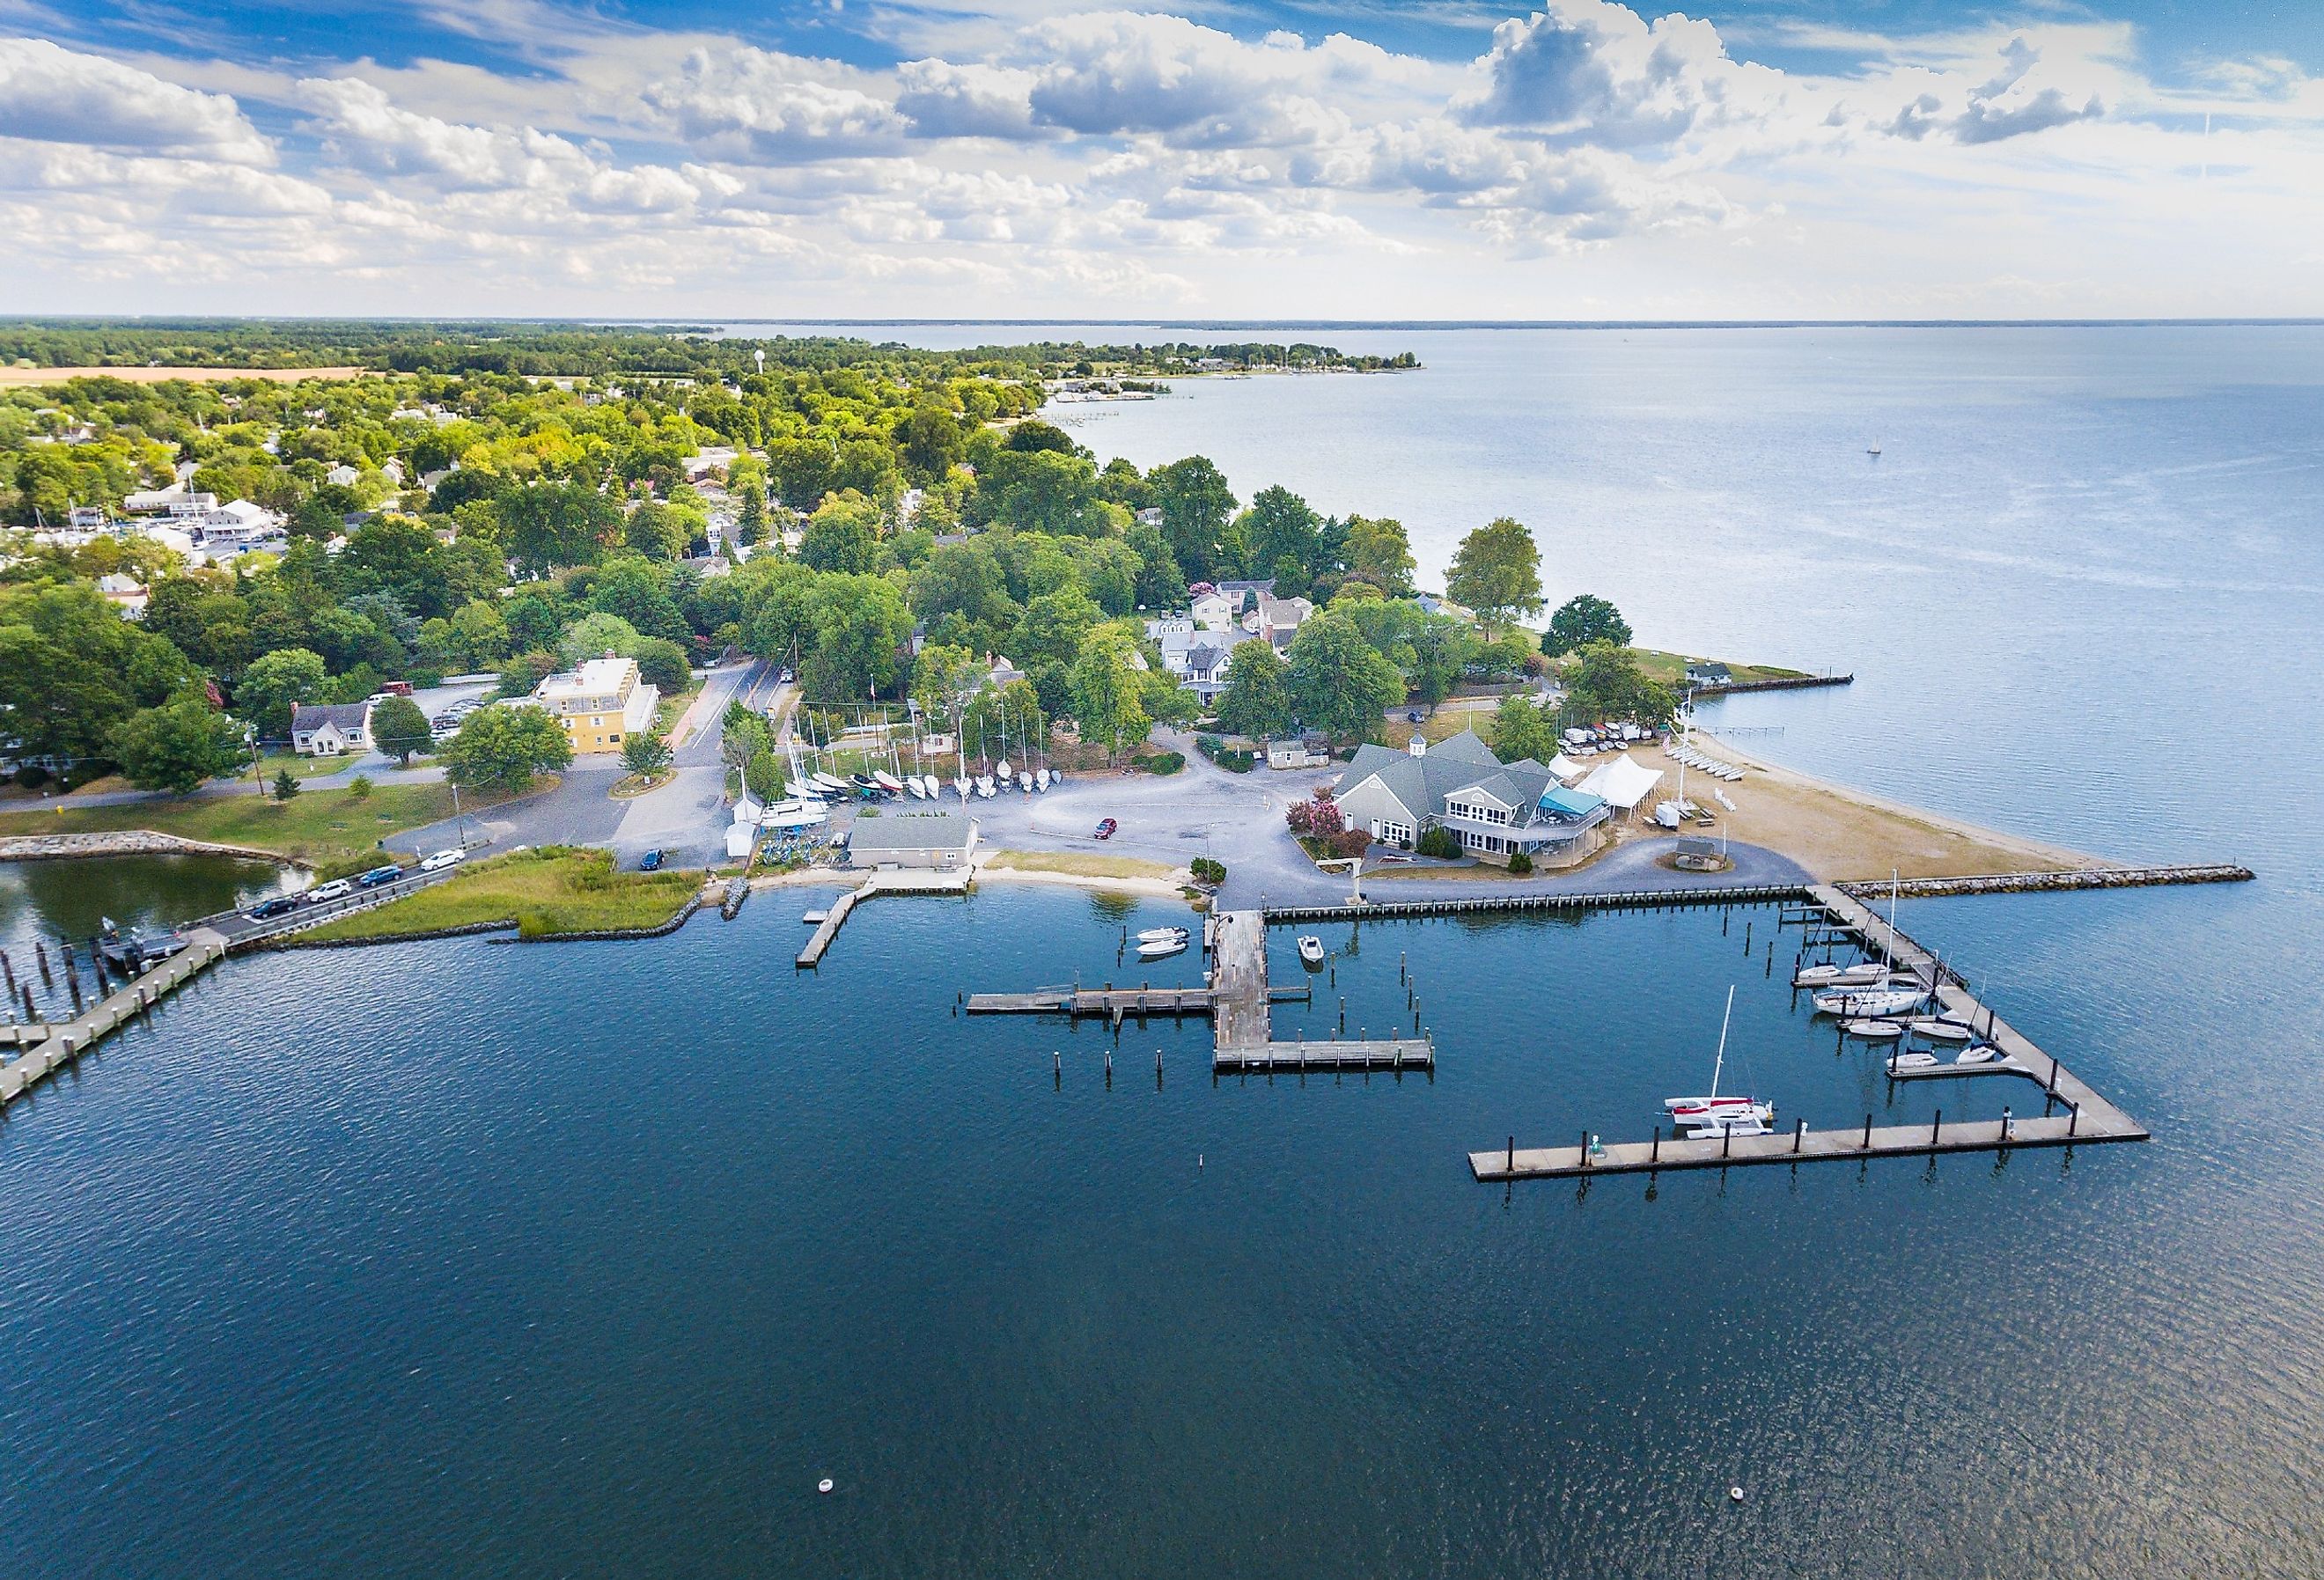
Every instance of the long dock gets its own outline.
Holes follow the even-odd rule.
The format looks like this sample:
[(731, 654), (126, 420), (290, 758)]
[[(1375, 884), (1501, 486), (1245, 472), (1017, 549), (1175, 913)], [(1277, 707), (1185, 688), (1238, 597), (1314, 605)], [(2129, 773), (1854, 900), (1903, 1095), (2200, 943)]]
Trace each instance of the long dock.
[(1434, 1045), (1425, 1039), (1323, 1041), (1287, 1041), (1214, 1049), (1213, 1069), (1216, 1074), (1245, 1074), (1354, 1070), (1373, 1071), (1434, 1070)]
[(1215, 1047), (1221, 1050), (1252, 1048), (1268, 1043), (1271, 1032), (1266, 939), (1266, 917), (1259, 911), (1246, 910), (1219, 913), (1211, 932), (1213, 958), (1211, 984), (1217, 1004), (1214, 1021)]
[(49, 1035), (19, 1058), (0, 1066), (0, 1106), (4, 1106), (79, 1057), (133, 1017), (150, 1012), (153, 1004), (221, 958), (227, 950), (225, 938), (205, 928), (190, 933), (186, 947), (160, 962), (69, 1021), (53, 1022), (45, 1028)]
[(1269, 907), (1258, 914), (1268, 924), (1378, 920), (1493, 911), (1568, 910), (1749, 904), (1803, 901), (1811, 892), (1801, 884), (1717, 885), (1600, 892), (1518, 894), (1332, 905)]
[(965, 869), (955, 872), (918, 871), (897, 869), (874, 872), (855, 889), (838, 897), (795, 959), (795, 968), (816, 967), (858, 901), (882, 893), (966, 893), (973, 873)]
[(1788, 1133), (1694, 1139), (1665, 1137), (1598, 1145), (1517, 1148), (1513, 1139), (1501, 1149), (1470, 1153), (1470, 1168), (1479, 1181), (1580, 1177), (1593, 1174), (1850, 1160), (2148, 1140), (2146, 1129), (1983, 1004), (1926, 949), (1837, 885), (1815, 885), (1804, 892), (1809, 904), (1786, 908), (1784, 921), (1839, 929), (1931, 983), (1943, 1017), (1969, 1025), (2001, 1051), (2004, 1059), (1979, 1066), (1941, 1065), (1890, 1073), (1895, 1080), (1964, 1078), (2003, 1074), (2030, 1080), (2042, 1089), (2043, 1113), (2019, 1118), (1944, 1123), (1941, 1114), (1929, 1124), (1876, 1126), (1868, 1114), (1861, 1126), (1813, 1131), (1798, 1123)]

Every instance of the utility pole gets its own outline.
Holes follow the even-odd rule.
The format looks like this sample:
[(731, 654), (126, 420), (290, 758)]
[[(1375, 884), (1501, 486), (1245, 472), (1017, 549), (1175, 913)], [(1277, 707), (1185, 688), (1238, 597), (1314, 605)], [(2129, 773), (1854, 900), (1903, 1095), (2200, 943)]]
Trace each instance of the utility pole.
[(245, 740), (250, 748), (256, 792), (262, 799), (266, 794), (266, 789), (262, 770), (256, 726), (253, 725), (246, 727)]

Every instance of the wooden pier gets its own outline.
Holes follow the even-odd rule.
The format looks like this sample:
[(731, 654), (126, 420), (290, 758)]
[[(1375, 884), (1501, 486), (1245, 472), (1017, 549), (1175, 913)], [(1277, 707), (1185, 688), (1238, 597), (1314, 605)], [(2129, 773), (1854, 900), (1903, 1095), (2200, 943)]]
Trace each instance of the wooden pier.
[(1211, 931), (1213, 955), (1211, 985), (1217, 1005), (1214, 1022), (1215, 1047), (1221, 1050), (1255, 1048), (1268, 1043), (1271, 1036), (1265, 916), (1259, 911), (1245, 910), (1218, 913)]
[(1225, 915), (1259, 914), (1268, 924), (1379, 920), (1495, 911), (1572, 910), (1742, 905), (1806, 900), (1811, 891), (1800, 884), (1784, 884), (1688, 887), (1600, 892), (1489, 895), (1476, 897), (1307, 906), (1270, 907), (1259, 913), (1229, 912)]
[(1216, 1048), (1213, 1066), (1215, 1074), (1268, 1074), (1319, 1071), (1433, 1071), (1434, 1045), (1425, 1039), (1271, 1042), (1238, 1048)]
[(1939, 1065), (1888, 1072), (1893, 1080), (1950, 1079), (1997, 1074), (2023, 1077), (2041, 1088), (2043, 1113), (2009, 1119), (1944, 1122), (1941, 1114), (1929, 1124), (1876, 1126), (1868, 1114), (1861, 1126), (1809, 1131), (1801, 1121), (1789, 1131), (1763, 1136), (1661, 1137), (1644, 1141), (1539, 1148), (1504, 1147), (1469, 1154), (1472, 1175), (1480, 1181), (1579, 1177), (1593, 1174), (1823, 1161), (2148, 1140), (2148, 1131), (1983, 1004), (1932, 954), (1839, 886), (1817, 885), (1805, 892), (1812, 904), (1785, 908), (1784, 921), (1840, 929), (1926, 982), (1933, 982), (1941, 1017), (1964, 1023), (2001, 1050), (2003, 1058), (1978, 1066)]
[(0, 1066), (0, 1107), (15, 1099), (43, 1079), (75, 1060), (133, 1017), (150, 1012), (153, 1004), (221, 958), (227, 949), (225, 938), (204, 928), (190, 934), (186, 947), (162, 960), (69, 1021), (57, 1021), (43, 1028), (49, 1035), (18, 1058)]
[(893, 869), (872, 873), (857, 888), (838, 897), (795, 960), (795, 968), (816, 968), (858, 902), (880, 893), (966, 893), (973, 873), (968, 870), (946, 872)]

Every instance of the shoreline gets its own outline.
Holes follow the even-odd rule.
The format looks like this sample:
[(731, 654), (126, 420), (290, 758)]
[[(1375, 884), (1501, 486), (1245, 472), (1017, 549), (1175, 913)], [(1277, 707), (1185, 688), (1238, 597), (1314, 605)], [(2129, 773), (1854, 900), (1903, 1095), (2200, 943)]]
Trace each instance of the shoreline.
[(273, 852), (252, 846), (195, 840), (151, 830), (137, 830), (30, 836), (0, 836), (0, 861), (64, 860), (115, 856), (214, 855), (265, 862), (290, 871), (314, 871), (305, 864)]
[[(1100, 890), (1120, 890), (1184, 901), (1184, 884), (1147, 876), (1089, 874), (1050, 871), (991, 867), (982, 860), (972, 864), (971, 882), (997, 882), (1047, 883)], [(752, 892), (801, 887), (853, 889), (871, 874), (869, 870), (825, 868), (782, 873), (758, 874), (747, 879)]]

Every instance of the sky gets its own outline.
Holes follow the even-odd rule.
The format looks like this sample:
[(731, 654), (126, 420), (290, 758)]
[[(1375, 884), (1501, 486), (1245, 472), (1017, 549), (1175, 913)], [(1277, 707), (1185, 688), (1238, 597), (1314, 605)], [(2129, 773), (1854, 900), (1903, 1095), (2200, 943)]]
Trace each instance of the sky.
[(1137, 12), (1026, 0), (740, 0), (715, 8), (650, 0), (346, 0), (332, 6), (210, 0), (0, 0), (0, 311), (52, 313), (1340, 319), (1862, 319), (2324, 316), (2324, 4), (2218, 0), (1739, 0), (1684, 14), (1600, 0), (1556, 0), (1530, 11), (1471, 0), (1206, 0)]

